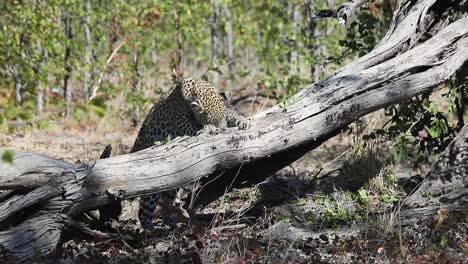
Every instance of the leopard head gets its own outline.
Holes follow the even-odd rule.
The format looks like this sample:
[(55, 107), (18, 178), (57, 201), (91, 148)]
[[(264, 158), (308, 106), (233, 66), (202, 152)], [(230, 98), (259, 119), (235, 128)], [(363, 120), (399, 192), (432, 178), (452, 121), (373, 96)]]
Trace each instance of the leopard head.
[(217, 127), (222, 127), (226, 125), (225, 110), (225, 105), (230, 95), (226, 93), (219, 93), (215, 87), (206, 81), (192, 78), (187, 78), (182, 80), (181, 87), (183, 96), (190, 106), (194, 114), (196, 121), (203, 125), (214, 125)]

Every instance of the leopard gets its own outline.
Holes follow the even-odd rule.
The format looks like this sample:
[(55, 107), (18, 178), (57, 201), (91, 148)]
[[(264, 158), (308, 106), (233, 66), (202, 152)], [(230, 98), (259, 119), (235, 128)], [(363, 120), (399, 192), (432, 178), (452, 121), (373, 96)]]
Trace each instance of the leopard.
[[(184, 136), (195, 136), (205, 132), (231, 127), (237, 127), (242, 130), (248, 129), (250, 125), (249, 119), (226, 107), (227, 102), (231, 97), (230, 92), (219, 92), (213, 85), (206, 81), (191, 77), (183, 78), (176, 82), (175, 88), (171, 91), (167, 97), (163, 98), (153, 105), (143, 122), (133, 146), (130, 152), (136, 152), (150, 147), (158, 143), (163, 144), (177, 137)], [(138, 217), (140, 225), (143, 229), (154, 229), (154, 225), (155, 214), (158, 203), (171, 203), (171, 205), (160, 205), (160, 207), (181, 207), (181, 189), (176, 189), (147, 195), (140, 198)]]

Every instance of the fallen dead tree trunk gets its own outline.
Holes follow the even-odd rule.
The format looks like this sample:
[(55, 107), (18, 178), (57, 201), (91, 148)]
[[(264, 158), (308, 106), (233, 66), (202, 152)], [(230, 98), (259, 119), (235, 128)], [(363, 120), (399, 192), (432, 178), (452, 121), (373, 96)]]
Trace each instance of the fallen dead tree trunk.
[[(462, 19), (448, 26), (445, 30), (419, 46), (395, 58), (369, 68), (369, 66), (403, 50), (406, 43), (389, 47), (397, 38), (402, 43), (411, 39), (410, 35), (390, 37), (395, 31), (391, 31), (386, 38), (392, 40), (390, 44), (385, 41), (367, 56), (344, 68), (328, 79), (307, 88), (293, 99), (290, 105), (278, 106), (257, 115), (250, 130), (243, 132), (231, 130), (216, 136), (203, 136), (195, 138), (182, 138), (163, 146), (153, 148), (133, 154), (120, 156), (97, 162), (91, 179), (86, 183), (87, 193), (97, 196), (91, 199), (90, 207), (96, 207), (95, 201), (105, 192), (124, 198), (153, 191), (170, 189), (192, 181), (206, 175), (222, 171), (241, 164), (256, 164), (260, 159), (265, 159), (282, 152), (300, 149), (303, 145), (312, 146), (320, 137), (325, 137), (361, 116), (385, 106), (431, 90), (434, 86), (446, 80), (467, 58), (467, 19)], [(2, 164), (0, 179), (1, 187), (9, 189), (35, 187), (40, 186), (49, 179), (48, 173), (69, 169), (75, 166), (70, 164), (34, 154), (26, 154), (16, 153), (14, 165)], [(420, 17), (425, 15), (428, 9), (435, 1), (418, 1), (404, 18), (413, 26), (409, 29), (415, 30)], [(283, 157), (288, 162), (301, 154), (295, 154), (293, 158)]]
[[(447, 21), (459, 1), (431, 0), (405, 1), (396, 12), (388, 33), (378, 46), (370, 53), (338, 71), (328, 78), (308, 87), (286, 102), (254, 116), (251, 128), (245, 131), (230, 129), (216, 135), (203, 135), (196, 137), (182, 137), (162, 146), (157, 146), (138, 152), (97, 161), (79, 188), (79, 197), (60, 211), (68, 216), (77, 215), (112, 201), (116, 198), (127, 198), (175, 188), (205, 177), (204, 182), (213, 181), (204, 188), (197, 203), (204, 205), (223, 194), (225, 186), (237, 187), (256, 183), (289, 164), (337, 133), (344, 127), (358, 118), (383, 107), (403, 101), (417, 95), (428, 92), (445, 81), (468, 60), (468, 17), (447, 25)], [(32, 153), (15, 153), (12, 164), (0, 162), (0, 189), (27, 191), (45, 186), (64, 172), (76, 170), (80, 166)], [(5, 214), (12, 217), (26, 207), (7, 207)]]
[[(251, 129), (244, 131), (229, 129), (217, 135), (203, 135), (196, 137), (181, 137), (165, 145), (153, 147), (139, 152), (97, 161), (89, 178), (85, 183), (84, 194), (88, 199), (74, 206), (72, 212), (81, 213), (107, 202), (107, 193), (123, 199), (152, 192), (172, 189), (209, 175), (218, 176), (227, 170), (236, 167), (232, 172), (237, 173), (242, 168), (236, 181), (246, 181), (249, 175), (263, 179), (268, 175), (262, 171), (274, 172), (300, 157), (304, 153), (358, 118), (383, 107), (400, 102), (422, 93), (430, 92), (432, 88), (448, 79), (468, 58), (468, 18), (463, 18), (449, 25), (436, 35), (425, 42), (402, 54), (379, 64), (370, 67), (378, 61), (402, 51), (402, 47), (394, 49), (395, 38), (389, 38), (391, 43), (383, 42), (373, 52), (340, 70), (328, 79), (308, 87), (283, 105), (279, 105), (256, 115), (253, 120)], [(72, 164), (31, 153), (16, 153), (13, 165), (6, 163), (0, 164), (0, 189), (17, 189), (42, 186), (49, 178), (50, 172), (58, 172), (76, 167)], [(417, 1), (405, 17), (417, 29), (417, 23), (434, 1)], [(416, 11), (422, 12), (415, 16)], [(235, 177), (229, 177), (230, 182)]]
[[(38, 255), (44, 255), (53, 251), (60, 240), (61, 234), (66, 225), (73, 223), (68, 214), (66, 208), (68, 208), (81, 199), (82, 191), (82, 185), (91, 172), (92, 166), (83, 164), (73, 169), (63, 171), (58, 175), (52, 175), (46, 184), (24, 195), (15, 195), (2, 202), (0, 206), (0, 222), (2, 226), (0, 233), (0, 244), (11, 252), (20, 260), (28, 259)], [(18, 222), (18, 212), (22, 211), (33, 211), (32, 215), (25, 213), (25, 221), (17, 225), (5, 230), (5, 228)], [(38, 210), (29, 210), (34, 206), (39, 207)]]
[(468, 125), (465, 125), (455, 140), (449, 144), (432, 169), (430, 173), (426, 176), (421, 184), (404, 202), (401, 214), (403, 224), (413, 224), (415, 220), (426, 220), (434, 217), (438, 210), (445, 210), (445, 213), (456, 212), (462, 212), (468, 215)]

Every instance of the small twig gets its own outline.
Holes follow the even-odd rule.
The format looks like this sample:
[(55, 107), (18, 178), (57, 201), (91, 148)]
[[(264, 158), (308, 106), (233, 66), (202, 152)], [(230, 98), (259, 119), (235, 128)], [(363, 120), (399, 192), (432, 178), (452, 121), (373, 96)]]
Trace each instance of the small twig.
[(120, 236), (121, 237), (121, 241), (131, 250), (132, 250), (132, 252), (136, 254), (137, 252), (136, 250), (129, 245), (126, 241), (126, 240), (125, 236), (121, 234), (120, 230), (117, 228), (115, 228)]
[(224, 173), (224, 171), (206, 183), (198, 189), (195, 193), (195, 195), (192, 195), (191, 202), (190, 200), (189, 208), (192, 209), (195, 201), (198, 197), (201, 192), (207, 185), (221, 177)]
[(370, 0), (349, 0), (349, 1), (336, 8), (337, 9), (320, 10), (313, 14), (310, 19), (314, 20), (317, 19), (321, 18), (334, 17), (338, 18), (339, 23), (345, 26), (349, 19), (349, 18), (356, 14), (360, 7), (364, 4), (368, 2)]
[[(96, 95), (97, 91), (99, 87), (102, 82), (102, 80), (106, 71), (107, 66), (108, 66), (115, 56), (122, 46), (123, 47), (127, 42), (127, 40), (121, 42), (112, 52), (106, 61), (105, 66), (104, 64), (104, 69), (100, 74), (98, 79), (94, 85), (95, 86), (91, 85), (93, 86), (91, 95), (88, 100), (89, 101), (91, 101)], [(92, 89), (87, 89), (90, 90)]]
[(237, 97), (239, 98), (234, 98), (230, 100), (230, 103), (235, 106), (238, 104), (243, 102), (244, 101), (250, 102), (255, 101), (256, 101), (256, 97), (262, 97), (264, 98), (277, 100), (279, 99), (278, 97), (274, 95), (270, 95), (258, 92), (254, 92), (256, 93), (252, 93), (245, 95)]
[(246, 227), (248, 225), (244, 224), (237, 224), (235, 225), (230, 225), (215, 227), (210, 230), (215, 231), (219, 231), (217, 232), (221, 231), (229, 229), (229, 230), (236, 229), (241, 229)]
[(129, 240), (134, 240), (134, 238), (128, 235), (123, 236), (123, 235), (119, 233), (119, 235), (118, 235), (114, 233), (105, 233), (95, 230), (92, 229), (88, 227), (84, 224), (80, 222), (74, 220), (68, 219), (66, 222), (72, 227), (76, 228), (77, 229), (84, 233), (88, 234), (97, 238), (112, 239), (118, 239), (123, 238)]
[(103, 151), (100, 156), (100, 160), (101, 159), (109, 158), (111, 154), (112, 149), (112, 145), (108, 144), (110, 145), (106, 145), (105, 149)]

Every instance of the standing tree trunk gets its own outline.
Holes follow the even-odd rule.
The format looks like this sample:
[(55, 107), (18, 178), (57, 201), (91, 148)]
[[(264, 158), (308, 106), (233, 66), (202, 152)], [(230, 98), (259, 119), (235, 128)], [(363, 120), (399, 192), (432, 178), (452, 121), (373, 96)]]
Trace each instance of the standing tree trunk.
[(38, 113), (43, 113), (44, 105), (45, 90), (44, 83), (39, 76), (44, 69), (45, 69), (48, 58), (48, 54), (47, 50), (39, 46), (39, 50), (42, 50), (42, 58), (36, 72), (36, 76), (38, 76), (37, 80), (37, 86), (38, 90), (37, 95), (37, 101), (36, 108)]
[[(12, 66), (12, 75), (14, 80), (15, 88), (15, 94), (16, 102), (19, 106), (22, 103), (23, 99), (23, 95), (24, 85), (21, 74), (21, 70), (18, 64), (19, 63), (17, 63)], [(22, 35), (20, 38), (19, 42), (20, 48), (20, 58), (21, 62), (26, 60), (26, 56), (25, 52), (27, 40), (26, 42), (25, 37), (27, 35)], [(20, 120), (19, 116), (17, 119)]]
[(72, 49), (71, 44), (72, 46), (73, 36), (71, 22), (71, 15), (67, 12), (63, 13), (64, 26), (65, 34), (67, 39), (65, 51), (65, 71), (66, 71), (64, 79), (64, 87), (63, 87), (66, 106), (66, 117), (70, 117), (72, 113), (72, 98), (73, 94), (72, 79), (72, 68), (71, 63)]
[(211, 0), (212, 13), (210, 19), (211, 42), (212, 53), (212, 57), (211, 68), (215, 70), (212, 81), (216, 87), (219, 83), (220, 79), (218, 74), (220, 61), (220, 49), (221, 49), (219, 29), (219, 23), (220, 9), (219, 0)]
[[(133, 89), (135, 93), (139, 94), (141, 89), (141, 73), (139, 67), (139, 52), (137, 47), (134, 54), (133, 67), (134, 65), (134, 84), (132, 89)], [(136, 127), (138, 123), (138, 117), (140, 109), (138, 104), (134, 104), (132, 105), (131, 106), (131, 120), (134, 127)]]
[(231, 13), (228, 6), (224, 5), (222, 9), (222, 14), (224, 17), (225, 21), (224, 42), (224, 53), (227, 59), (228, 68), (230, 74), (233, 74), (235, 70), (234, 48), (234, 36)]
[(298, 41), (300, 29), (300, 20), (301, 18), (299, 5), (297, 4), (289, 3), (289, 8), (291, 12), (291, 16), (292, 26), (291, 24), (292, 32), (292, 39), (289, 39), (290, 47), (292, 50), (290, 53), (289, 59), (290, 65), (290, 75), (298, 75), (299, 73), (299, 68), (298, 47), (299, 41)]
[(182, 32), (180, 26), (180, 17), (178, 14), (178, 0), (175, 0), (173, 9), (174, 15), (174, 20), (176, 32), (177, 33), (176, 37), (177, 49), (172, 52), (171, 57), (171, 64), (173, 83), (177, 82), (179, 79), (183, 78), (183, 63), (184, 59), (183, 52), (183, 39)]
[(13, 68), (13, 75), (15, 86), (15, 97), (17, 104), (21, 104), (22, 102), (22, 96), (23, 86), (21, 78), (17, 65), (16, 64)]
[[(87, 100), (89, 99), (91, 94), (91, 90), (90, 90), (93, 86), (95, 82), (96, 74), (97, 74), (95, 64), (95, 56), (94, 51), (92, 47), (92, 39), (90, 26), (91, 22), (90, 20), (91, 8), (91, 0), (85, 0), (85, 12), (86, 14), (84, 19), (84, 23), (83, 28), (84, 26), (85, 42), (85, 64), (86, 66), (84, 71), (85, 79), (83, 83), (85, 98)], [(87, 67), (90, 67), (89, 70)]]
[[(314, 12), (314, 4), (312, 0), (308, 0), (304, 2), (304, 10), (305, 16), (304, 14), (305, 20), (304, 30), (305, 40), (305, 44), (307, 48), (309, 57), (316, 59), (318, 56), (318, 48), (316, 42), (317, 30), (317, 26), (316, 22), (313, 18)], [(317, 82), (320, 76), (320, 65), (316, 62), (311, 65), (310, 72), (310, 76), (312, 81)]]

